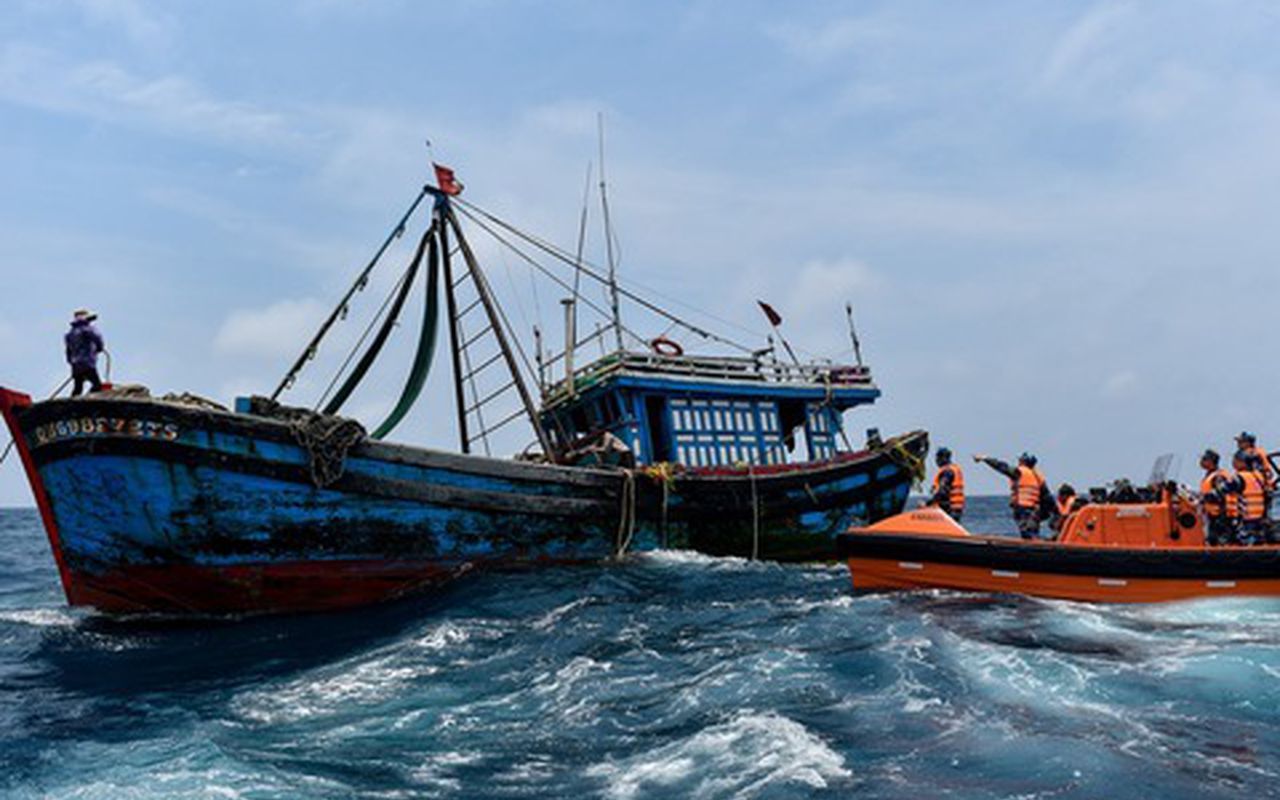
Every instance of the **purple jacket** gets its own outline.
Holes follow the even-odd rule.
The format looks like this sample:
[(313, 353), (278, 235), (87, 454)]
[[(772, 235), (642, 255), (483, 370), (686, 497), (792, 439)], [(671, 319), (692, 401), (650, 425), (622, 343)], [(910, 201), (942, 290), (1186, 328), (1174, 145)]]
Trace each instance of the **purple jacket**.
[(91, 322), (78, 320), (71, 323), (71, 329), (65, 336), (66, 360), (73, 369), (87, 369), (96, 368), (97, 355), (104, 350), (104, 339)]

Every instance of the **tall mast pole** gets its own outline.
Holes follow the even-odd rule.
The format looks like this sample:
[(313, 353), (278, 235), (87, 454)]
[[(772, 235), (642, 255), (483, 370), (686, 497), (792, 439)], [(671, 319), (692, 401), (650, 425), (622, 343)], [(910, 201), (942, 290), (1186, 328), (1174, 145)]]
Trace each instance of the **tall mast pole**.
[[(576, 319), (582, 275), (582, 268), (587, 228), (592, 165), (588, 162), (584, 184), (583, 200), (578, 235), (571, 303), (566, 306), (566, 310), (570, 312), (566, 317), (566, 330), (573, 330), (573, 335), (566, 334), (566, 344), (565, 357), (568, 363), (572, 362), (573, 351), (576, 351)], [(572, 379), (572, 369), (568, 376)]]
[(600, 158), (600, 181), (599, 185), (601, 198), (608, 265), (608, 284), (610, 295), (613, 328), (615, 333), (617, 351), (623, 351), (622, 327), (619, 306), (619, 291), (617, 282), (616, 263), (607, 194), (604, 154), (604, 131), (603, 114), (598, 112), (598, 131)]
[(458, 418), (458, 428), (461, 452), (465, 454), (470, 454), (470, 441), (467, 426), (467, 419), (460, 348), (461, 342), (460, 322), (458, 317), (449, 241), (449, 225), (442, 224), (439, 230), (440, 246), (449, 323), (450, 343), (455, 390), (455, 401)]

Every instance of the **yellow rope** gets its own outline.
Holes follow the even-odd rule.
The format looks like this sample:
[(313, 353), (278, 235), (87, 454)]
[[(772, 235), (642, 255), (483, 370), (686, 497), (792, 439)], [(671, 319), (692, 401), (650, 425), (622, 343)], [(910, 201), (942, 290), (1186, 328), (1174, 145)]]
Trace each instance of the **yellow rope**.
[(629, 470), (623, 470), (624, 479), (621, 496), (621, 510), (619, 528), (617, 538), (618, 543), (614, 556), (616, 558), (620, 558), (628, 551), (635, 533), (636, 523), (636, 506), (635, 471)]
[(918, 487), (922, 485), (927, 473), (924, 456), (917, 456), (908, 450), (901, 441), (894, 441), (889, 447), (887, 452), (890, 458), (908, 471), (913, 480), (913, 485)]

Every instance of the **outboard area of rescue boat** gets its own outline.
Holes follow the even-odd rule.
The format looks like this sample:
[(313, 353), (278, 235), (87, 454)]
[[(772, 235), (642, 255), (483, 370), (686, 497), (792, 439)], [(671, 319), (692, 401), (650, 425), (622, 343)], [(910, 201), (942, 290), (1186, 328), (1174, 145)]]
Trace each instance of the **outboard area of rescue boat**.
[(1280, 546), (1208, 546), (1202, 521), (1190, 496), (1165, 490), (1156, 497), (1125, 502), (1109, 498), (1085, 505), (1063, 519), (1059, 536), (1052, 541), (972, 534), (939, 508), (928, 507), (911, 510), (869, 526), (852, 528), (837, 537), (838, 558), (847, 562), (855, 591), (940, 589), (1017, 594), (1078, 601), (1140, 603), (1226, 596), (1280, 596)]

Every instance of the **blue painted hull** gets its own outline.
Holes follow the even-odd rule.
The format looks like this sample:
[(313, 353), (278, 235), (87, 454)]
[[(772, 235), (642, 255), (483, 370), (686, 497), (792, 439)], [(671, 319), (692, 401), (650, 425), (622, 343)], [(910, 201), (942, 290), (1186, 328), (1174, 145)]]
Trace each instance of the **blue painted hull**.
[[(592, 561), (631, 551), (684, 546), (709, 553), (787, 559), (830, 558), (834, 535), (851, 524), (897, 513), (904, 504), (912, 476), (887, 450), (786, 469), (687, 474), (666, 482), (638, 473), (503, 461), (372, 442), (358, 443), (346, 456), (339, 479), (324, 487), (315, 482), (309, 452), (282, 421), (151, 401), (93, 398), (26, 405), (5, 391), (0, 401), (16, 438), (51, 539), (70, 603), (116, 612), (247, 613), (339, 607), (385, 599), (427, 586), (473, 567)], [(912, 434), (898, 443), (919, 457), (927, 446), (924, 434)]]

